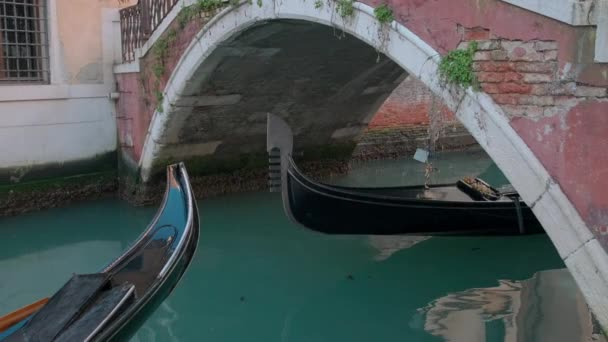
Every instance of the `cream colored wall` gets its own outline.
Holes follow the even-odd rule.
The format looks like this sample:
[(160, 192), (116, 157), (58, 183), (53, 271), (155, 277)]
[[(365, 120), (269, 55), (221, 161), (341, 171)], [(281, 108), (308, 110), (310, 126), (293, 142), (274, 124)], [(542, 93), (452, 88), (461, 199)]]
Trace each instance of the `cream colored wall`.
[(131, 0), (119, 3), (119, 0), (96, 0), (92, 1), (74, 0), (55, 0), (59, 43), (55, 45), (59, 50), (60, 55), (63, 56), (63, 75), (59, 75), (59, 79), (70, 84), (80, 84), (103, 83), (102, 44), (102, 13), (105, 8), (119, 8), (129, 6), (136, 3), (136, 0)]
[[(116, 90), (112, 68), (120, 55), (120, 30), (118, 9), (131, 3), (120, 4), (117, 0), (45, 0), (48, 7), (49, 66), (51, 78), (49, 84), (0, 84), (0, 169), (15, 172), (14, 179), (18, 182), (24, 170), (40, 169), (44, 166), (73, 161), (92, 160), (98, 156), (117, 150), (115, 104), (109, 95)], [(72, 171), (66, 168), (66, 174)]]

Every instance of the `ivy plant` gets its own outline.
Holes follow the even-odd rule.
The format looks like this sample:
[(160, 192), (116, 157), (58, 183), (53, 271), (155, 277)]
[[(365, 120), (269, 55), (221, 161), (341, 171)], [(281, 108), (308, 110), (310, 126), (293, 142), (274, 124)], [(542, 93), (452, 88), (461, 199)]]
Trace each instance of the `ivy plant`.
[(377, 19), (380, 23), (388, 23), (394, 20), (392, 9), (385, 4), (383, 4), (378, 7), (374, 9), (374, 14)]
[(474, 55), (478, 47), (477, 42), (471, 41), (466, 49), (462, 49), (452, 50), (443, 57), (439, 65), (439, 72), (441, 79), (444, 83), (459, 85), (466, 88), (472, 85), (475, 90), (479, 89), (479, 83), (475, 74), (472, 69)]
[(354, 5), (354, 0), (338, 0), (336, 4), (336, 9), (341, 18), (346, 18), (351, 16), (354, 14), (354, 10), (353, 3)]

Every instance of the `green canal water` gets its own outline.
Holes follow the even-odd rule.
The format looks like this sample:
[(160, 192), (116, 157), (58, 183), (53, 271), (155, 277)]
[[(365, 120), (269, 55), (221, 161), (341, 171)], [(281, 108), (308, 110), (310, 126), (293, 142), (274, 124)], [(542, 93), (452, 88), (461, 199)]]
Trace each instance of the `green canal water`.
[[(329, 236), (306, 230), (289, 222), (284, 215), (278, 194), (249, 193), (200, 201), (201, 231), (199, 247), (193, 263), (176, 289), (142, 327), (132, 341), (202, 341), (225, 342), (257, 341), (261, 342), (348, 341), (544, 341), (563, 342), (583, 341), (590, 333), (590, 317), (580, 294), (547, 236), (481, 237), (417, 237)], [(0, 315), (52, 293), (74, 273), (95, 272), (121, 253), (142, 231), (154, 214), (155, 208), (134, 208), (118, 200), (99, 200), (0, 220), (2, 235), (0, 246)], [(348, 176), (332, 180), (345, 185), (372, 179), (406, 183), (415, 178), (421, 165), (410, 161), (368, 163), (357, 166)], [(469, 174), (486, 173), (500, 181), (491, 162), (481, 157), (467, 158), (450, 155), (443, 159), (441, 180), (456, 176), (443, 170), (449, 166)]]

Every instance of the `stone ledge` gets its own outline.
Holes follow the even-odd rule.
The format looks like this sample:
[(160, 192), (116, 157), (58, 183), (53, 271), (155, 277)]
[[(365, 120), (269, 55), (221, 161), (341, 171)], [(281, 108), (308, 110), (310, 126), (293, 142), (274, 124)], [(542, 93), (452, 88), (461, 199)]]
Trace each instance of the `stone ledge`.
[(595, 62), (602, 63), (608, 62), (608, 18), (600, 13), (605, 14), (608, 7), (608, 1), (604, 0), (500, 0), (502, 1), (568, 24), (574, 26), (598, 26), (595, 47)]
[(594, 0), (553, 0), (549, 1), (545, 0), (500, 0), (502, 1), (531, 11), (574, 26), (588, 26), (597, 24), (597, 13), (594, 9)]

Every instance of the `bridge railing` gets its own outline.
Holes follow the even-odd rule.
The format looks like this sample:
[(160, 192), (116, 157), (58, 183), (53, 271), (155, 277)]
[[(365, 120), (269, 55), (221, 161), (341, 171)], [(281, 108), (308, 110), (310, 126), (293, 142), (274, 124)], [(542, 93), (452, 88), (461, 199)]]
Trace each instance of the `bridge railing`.
[(136, 49), (141, 47), (148, 40), (150, 36), (179, 0), (139, 0), (137, 4), (121, 9), (120, 14), (122, 57), (123, 62), (129, 62), (135, 60), (136, 56)]

